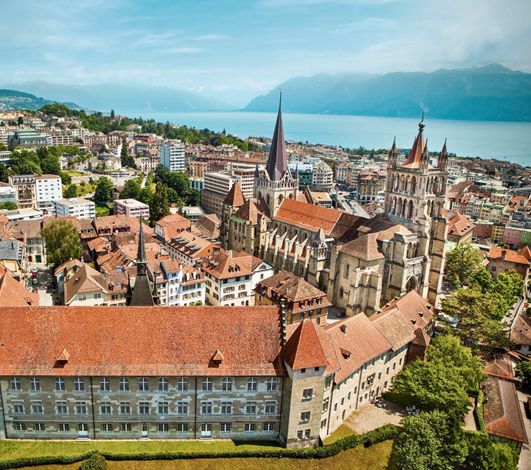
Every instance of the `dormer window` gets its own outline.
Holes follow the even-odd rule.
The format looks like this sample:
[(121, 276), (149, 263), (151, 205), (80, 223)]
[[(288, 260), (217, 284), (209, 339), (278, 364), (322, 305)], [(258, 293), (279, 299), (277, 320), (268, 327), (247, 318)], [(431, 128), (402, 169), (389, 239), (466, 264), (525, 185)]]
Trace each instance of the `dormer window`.
[(222, 362), (224, 358), (224, 357), (220, 350), (219, 349), (215, 349), (217, 350), (213, 353), (211, 360), (212, 362), (215, 366), (219, 366)]
[(345, 359), (349, 359), (351, 355), (351, 352), (342, 348), (340, 348), (340, 351), (343, 356)]

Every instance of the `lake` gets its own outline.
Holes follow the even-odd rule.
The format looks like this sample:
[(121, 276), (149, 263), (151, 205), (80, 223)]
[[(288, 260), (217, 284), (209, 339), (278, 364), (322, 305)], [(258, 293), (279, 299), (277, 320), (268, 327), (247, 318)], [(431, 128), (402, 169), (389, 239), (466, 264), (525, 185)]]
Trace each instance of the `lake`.
[[(341, 146), (351, 148), (362, 146), (366, 148), (390, 148), (394, 135), (400, 148), (410, 148), (418, 129), (418, 119), (333, 115), (299, 114), (283, 113), (285, 138), (290, 140)], [(448, 151), (461, 156), (475, 156), (510, 161), (531, 167), (531, 123), (474, 121), (434, 120), (426, 119), (425, 135), (428, 140), (428, 148), (433, 151), (440, 151), (446, 136)], [(277, 113), (247, 112), (236, 111), (230, 112), (182, 112), (178, 113), (150, 112), (139, 113), (120, 110), (121, 114), (151, 118), (163, 122), (170, 122), (200, 128), (206, 128), (216, 131), (226, 130), (226, 132), (244, 138), (251, 136), (272, 136)]]

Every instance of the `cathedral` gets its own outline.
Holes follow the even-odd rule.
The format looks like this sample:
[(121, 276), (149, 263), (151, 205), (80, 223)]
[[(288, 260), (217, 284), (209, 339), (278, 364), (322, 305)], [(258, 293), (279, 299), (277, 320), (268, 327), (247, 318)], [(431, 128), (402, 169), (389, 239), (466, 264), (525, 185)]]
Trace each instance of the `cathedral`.
[(440, 290), (444, 265), (444, 248), (447, 235), (447, 223), (441, 212), (445, 207), (446, 175), (448, 160), (445, 142), (435, 165), (431, 164), (422, 119), (410, 153), (403, 163), (399, 163), (395, 141), (388, 156), (385, 202), (385, 212), (370, 219), (359, 217), (340, 210), (309, 204), (298, 188), (298, 175), (289, 171), (284, 137), (280, 104), (269, 155), (265, 169), (256, 168), (254, 197), (246, 200), (236, 182), (224, 201), (222, 218), (221, 239), (225, 248), (249, 253), (261, 258), (279, 270), (288, 270), (302, 277), (312, 284), (326, 291), (330, 300), (351, 315), (363, 312), (370, 315), (394, 299), (414, 290), (435, 305)]

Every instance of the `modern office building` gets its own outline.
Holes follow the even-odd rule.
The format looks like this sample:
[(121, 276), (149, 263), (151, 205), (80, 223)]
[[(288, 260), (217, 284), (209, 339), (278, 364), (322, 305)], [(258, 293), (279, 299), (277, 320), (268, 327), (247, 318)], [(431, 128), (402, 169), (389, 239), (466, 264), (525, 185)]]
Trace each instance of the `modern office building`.
[(113, 201), (114, 207), (114, 214), (118, 215), (123, 214), (133, 217), (141, 217), (145, 219), (149, 219), (150, 213), (149, 206), (146, 204), (134, 199), (118, 199)]
[(179, 140), (167, 140), (160, 145), (160, 164), (172, 172), (185, 172), (186, 168), (185, 149), (184, 144)]

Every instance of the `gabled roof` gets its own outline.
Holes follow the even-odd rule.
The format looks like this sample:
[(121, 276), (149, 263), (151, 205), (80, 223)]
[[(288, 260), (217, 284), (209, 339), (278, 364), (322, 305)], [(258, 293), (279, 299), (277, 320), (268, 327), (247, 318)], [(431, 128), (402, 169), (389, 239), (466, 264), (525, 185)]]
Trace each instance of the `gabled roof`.
[(418, 327), (423, 328), (430, 324), (436, 316), (434, 307), (426, 300), (419, 295), (416, 291), (412, 290), (401, 297), (388, 302), (382, 309), (382, 314), (392, 309), (396, 309), (404, 319), (414, 325), (415, 329)]
[(208, 273), (217, 279), (227, 279), (235, 277), (244, 276), (252, 274), (256, 268), (263, 264), (270, 266), (262, 260), (244, 252), (236, 252), (232, 250), (221, 250), (221, 251), (211, 254), (202, 267), (202, 270)]
[(377, 241), (378, 237), (378, 233), (370, 233), (355, 239), (343, 245), (339, 246), (338, 251), (355, 257), (363, 260), (370, 261), (380, 259), (384, 259), (384, 255), (380, 252)]
[(322, 227), (326, 235), (330, 235), (343, 213), (336, 209), (327, 208), (306, 203), (291, 199), (285, 199), (281, 204), (273, 219), (290, 224), (298, 226), (309, 231), (316, 232)]
[[(286, 374), (280, 359), (281, 340), (280, 313), (277, 306), (241, 307), (9, 307), (3, 308), (0, 320), (0, 376), (25, 375), (54, 376), (144, 376), (148, 377), (167, 376), (281, 376)], [(61, 368), (53, 367), (64, 348), (69, 352), (68, 362)], [(216, 347), (223, 353), (223, 362), (212, 368), (211, 357)]]
[(0, 307), (38, 305), (39, 303), (38, 294), (34, 294), (29, 291), (20, 283), (13, 278), (10, 273), (9, 270), (2, 265), (0, 265)]
[(107, 283), (103, 275), (87, 264), (83, 264), (65, 284), (64, 287), (64, 302), (66, 306), (71, 302), (76, 295), (84, 293), (106, 292)]
[(176, 237), (181, 231), (185, 230), (189, 230), (191, 226), (190, 220), (179, 214), (173, 214), (164, 217), (155, 223), (156, 227), (159, 227), (162, 231), (164, 240), (168, 242), (172, 239)]
[(483, 415), (486, 427), (488, 433), (495, 436), (527, 444), (528, 442), (519, 401), (514, 383), (493, 377), (489, 377), (484, 383), (485, 395), (485, 399), (483, 407)]
[(225, 199), (224, 198), (224, 203), (233, 207), (238, 207), (242, 206), (245, 202), (245, 198), (241, 189), (241, 184), (237, 180), (231, 187)]
[(269, 210), (267, 204), (261, 199), (249, 199), (234, 213), (233, 217), (237, 218), (244, 221), (249, 222), (254, 225), (258, 223), (259, 216), (266, 216), (269, 220)]
[[(280, 271), (280, 272), (268, 278), (264, 279), (259, 282), (259, 285), (268, 288), (282, 296), (292, 301), (298, 301), (323, 297), (327, 297), (325, 293), (302, 278), (288, 271)], [(323, 306), (330, 305), (327, 298)]]
[(484, 367), (484, 371), (487, 375), (507, 380), (514, 380), (514, 373), (511, 359), (507, 356), (503, 356), (501, 357), (497, 357), (492, 361), (490, 362)]
[(326, 356), (317, 330), (320, 327), (310, 320), (306, 319), (298, 324), (286, 343), (283, 353), (283, 358), (292, 370), (297, 370), (316, 367), (328, 366), (329, 362)]
[(522, 254), (513, 250), (503, 248), (496, 246), (492, 246), (488, 252), (487, 257), (489, 261), (500, 260), (516, 264), (529, 265), (530, 261)]
[(517, 345), (531, 345), (531, 315), (526, 314), (524, 311), (518, 314), (511, 328), (510, 337), (510, 341), (514, 342)]

